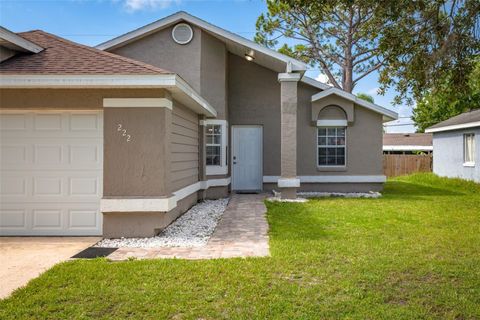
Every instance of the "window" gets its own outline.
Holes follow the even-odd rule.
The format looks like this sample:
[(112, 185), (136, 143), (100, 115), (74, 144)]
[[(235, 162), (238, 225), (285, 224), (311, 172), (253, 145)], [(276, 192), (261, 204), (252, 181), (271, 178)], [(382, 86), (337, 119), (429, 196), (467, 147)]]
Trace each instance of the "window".
[(206, 165), (207, 175), (212, 175), (227, 174), (228, 170), (227, 151), (227, 124), (226, 120), (204, 120), (206, 135), (205, 137), (206, 141)]
[(472, 132), (468, 134), (464, 134), (464, 164), (468, 166), (473, 166), (475, 163), (475, 136)]
[(221, 125), (207, 125), (206, 128), (206, 165), (214, 165), (218, 166), (221, 165), (221, 146), (222, 148), (221, 140), (222, 134)]
[(346, 127), (319, 127), (318, 130), (318, 166), (345, 166), (346, 160)]

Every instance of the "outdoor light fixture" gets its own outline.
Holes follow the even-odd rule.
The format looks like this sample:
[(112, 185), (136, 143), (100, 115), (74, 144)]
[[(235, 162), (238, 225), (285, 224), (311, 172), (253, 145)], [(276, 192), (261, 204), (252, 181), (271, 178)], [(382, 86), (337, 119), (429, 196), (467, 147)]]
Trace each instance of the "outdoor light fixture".
[(253, 61), (255, 59), (253, 50), (251, 50), (247, 53), (245, 53), (245, 57), (247, 61)]

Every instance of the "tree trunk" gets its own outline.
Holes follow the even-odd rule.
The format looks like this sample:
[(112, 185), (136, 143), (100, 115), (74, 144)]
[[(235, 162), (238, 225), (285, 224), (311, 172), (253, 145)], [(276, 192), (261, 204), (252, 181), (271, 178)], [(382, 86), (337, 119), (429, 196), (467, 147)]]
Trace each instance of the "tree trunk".
[(353, 92), (353, 66), (352, 51), (353, 43), (352, 45), (353, 39), (353, 29), (354, 11), (352, 6), (349, 10), (349, 15), (347, 23), (348, 23), (348, 29), (347, 33), (345, 51), (344, 49), (345, 60), (343, 68), (343, 75), (342, 84), (343, 90), (349, 93)]

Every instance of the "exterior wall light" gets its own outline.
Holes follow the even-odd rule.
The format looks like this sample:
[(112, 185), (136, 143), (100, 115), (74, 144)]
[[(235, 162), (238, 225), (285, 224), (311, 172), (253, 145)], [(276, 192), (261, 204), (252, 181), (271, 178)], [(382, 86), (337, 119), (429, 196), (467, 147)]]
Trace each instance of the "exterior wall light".
[(253, 55), (253, 54), (246, 53), (245, 55), (245, 59), (248, 61), (253, 61), (255, 59)]

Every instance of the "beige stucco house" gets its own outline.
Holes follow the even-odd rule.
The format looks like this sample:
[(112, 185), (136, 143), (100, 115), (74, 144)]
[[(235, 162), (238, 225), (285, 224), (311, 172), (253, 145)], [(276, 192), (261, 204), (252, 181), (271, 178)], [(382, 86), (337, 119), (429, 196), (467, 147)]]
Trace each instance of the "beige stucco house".
[(363, 192), (381, 190), (385, 179), (382, 172), (382, 122), (398, 118), (396, 113), (306, 77), (307, 65), (215, 26), (183, 12), (179, 12), (92, 48), (80, 45), (41, 31), (33, 31), (15, 34), (5, 29), (0, 29), (0, 114), (1, 176), (0, 235), (103, 235), (107, 237), (154, 235), (200, 199), (225, 197), (231, 192), (281, 191), (282, 197), (291, 198), (299, 191), (330, 191)]

